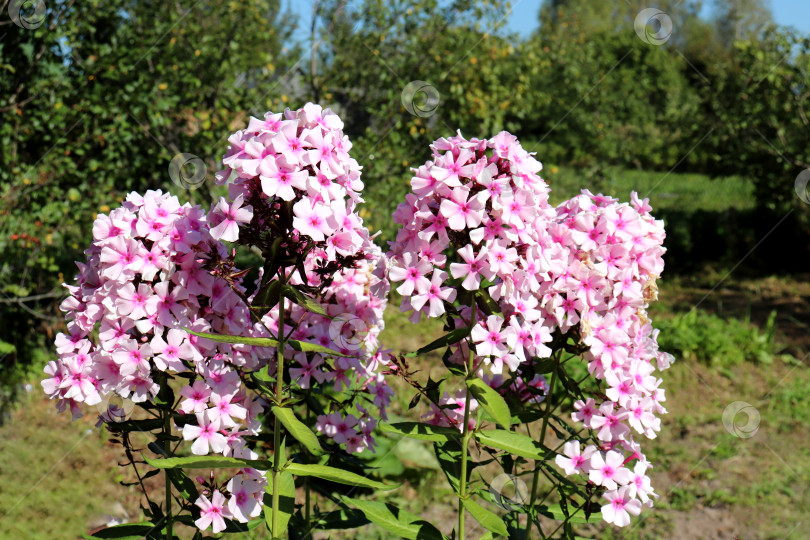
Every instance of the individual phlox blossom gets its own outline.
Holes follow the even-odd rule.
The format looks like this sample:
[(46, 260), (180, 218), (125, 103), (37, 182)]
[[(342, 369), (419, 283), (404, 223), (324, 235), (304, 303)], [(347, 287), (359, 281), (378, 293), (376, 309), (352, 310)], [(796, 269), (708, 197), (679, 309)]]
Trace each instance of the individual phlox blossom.
[(592, 445), (587, 446), (582, 451), (579, 441), (567, 441), (563, 447), (563, 454), (557, 455), (554, 462), (565, 471), (566, 475), (581, 474), (588, 474), (591, 469), (591, 458), (597, 448)]
[(194, 504), (200, 508), (200, 518), (195, 521), (197, 528), (201, 530), (207, 530), (210, 526), (215, 534), (225, 530), (226, 526), (225, 522), (225, 518), (231, 518), (232, 514), (226, 503), (225, 497), (219, 490), (213, 492), (210, 501), (203, 493)]
[(249, 205), (243, 207), (244, 196), (239, 195), (231, 204), (222, 197), (211, 213), (212, 218), (219, 224), (211, 228), (210, 233), (212, 238), (216, 240), (221, 240), (233, 242), (238, 239), (239, 231), (239, 225), (249, 223), (253, 216), (253, 208)]
[(641, 511), (642, 505), (640, 501), (632, 497), (628, 486), (623, 486), (617, 490), (606, 492), (604, 496), (609, 502), (601, 508), (602, 517), (606, 522), (615, 524), (616, 526), (623, 527), (630, 523), (630, 515), (638, 516)]
[(633, 477), (632, 472), (623, 465), (624, 459), (621, 453), (611, 450), (603, 454), (597, 451), (591, 454), (589, 468), (589, 479), (594, 483), (605, 487), (609, 490), (613, 490), (617, 488), (617, 484), (626, 485), (631, 481)]
[(226, 449), (227, 439), (220, 431), (221, 425), (220, 416), (212, 414), (209, 409), (204, 412), (196, 414), (198, 425), (186, 424), (183, 428), (182, 433), (185, 441), (194, 440), (194, 442), (191, 446), (192, 453), (196, 455), (207, 455), (211, 451), (221, 453)]
[(264, 495), (266, 482), (261, 482), (241, 474), (236, 474), (227, 484), (227, 488), (230, 493), (230, 497), (228, 500), (227, 507), (233, 518), (242, 523), (247, 523), (250, 519), (258, 516), (261, 512), (262, 507), (261, 498)]

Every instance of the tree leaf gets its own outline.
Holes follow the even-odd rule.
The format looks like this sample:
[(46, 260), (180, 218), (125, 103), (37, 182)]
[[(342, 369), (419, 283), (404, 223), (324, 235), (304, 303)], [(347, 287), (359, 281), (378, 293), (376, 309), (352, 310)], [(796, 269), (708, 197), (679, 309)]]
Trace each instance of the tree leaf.
[(231, 468), (240, 468), (251, 467), (260, 470), (268, 470), (272, 469), (272, 462), (265, 460), (251, 460), (229, 457), (218, 455), (210, 455), (208, 456), (200, 456), (178, 457), (159, 459), (151, 459), (144, 457), (142, 458), (151, 466), (160, 469), (170, 469), (177, 468), (200, 469)]
[[(295, 511), (295, 482), (291, 473), (285, 470), (280, 473), (279, 478), (279, 527), (281, 531), (285, 531), (292, 516)], [(273, 490), (273, 482), (272, 477), (268, 475), (268, 482), (263, 499), (264, 507), (264, 516), (266, 525), (268, 530), (272, 530), (272, 512)]]
[(411, 540), (441, 540), (446, 539), (436, 527), (416, 516), (398, 508), (394, 504), (355, 499), (343, 496), (341, 498), (344, 502), (357, 508), (363, 513), (368, 520), (396, 536)]
[(316, 435), (302, 422), (297, 418), (291, 409), (282, 407), (274, 406), (272, 410), (274, 414), (281, 422), (290, 434), (303, 445), (314, 455), (318, 456), (323, 454), (323, 450)]
[(484, 527), (494, 533), (504, 536), (508, 536), (508, 530), (503, 520), (496, 514), (480, 505), (470, 498), (462, 500), (464, 508)]
[(336, 468), (323, 465), (291, 463), (284, 469), (294, 475), (301, 476), (311, 476), (338, 483), (355, 486), (384, 490), (388, 490), (395, 489), (397, 486), (390, 485), (367, 478), (351, 472)]
[(467, 380), (467, 385), (470, 391), (486, 412), (499, 424), (504, 428), (509, 429), (511, 422), (511, 415), (508, 405), (501, 395), (480, 379), (476, 378)]
[(423, 355), (439, 348), (457, 343), (467, 337), (471, 333), (471, 328), (467, 327), (463, 327), (454, 330), (423, 347), (414, 352), (408, 353), (403, 356), (408, 357), (415, 357)]
[(534, 460), (541, 460), (546, 458), (546, 453), (551, 452), (529, 437), (521, 433), (511, 431), (496, 429), (498, 430), (483, 430), (474, 432), (474, 436), (477, 441), (487, 446), (505, 451), (511, 454)]
[(456, 429), (423, 423), (411, 422), (400, 422), (392, 424), (384, 423), (379, 424), (380, 429), (384, 432), (400, 434), (410, 438), (435, 442), (446, 442), (450, 440), (457, 440), (461, 438), (461, 433)]

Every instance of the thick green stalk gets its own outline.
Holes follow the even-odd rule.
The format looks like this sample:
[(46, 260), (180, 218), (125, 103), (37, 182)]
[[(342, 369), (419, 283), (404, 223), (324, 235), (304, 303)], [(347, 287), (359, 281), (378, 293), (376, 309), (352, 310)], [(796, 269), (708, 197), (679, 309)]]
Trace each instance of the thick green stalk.
[[(281, 463), (282, 459), (280, 448), (281, 447), (280, 432), (280, 423), (277, 416), (274, 419), (274, 454), (273, 477), (272, 514), (271, 526), (273, 539), (280, 537), (279, 524), (279, 499)], [(277, 359), (276, 379), (275, 396), (277, 405), (281, 405), (283, 386), (283, 368), (285, 344), (284, 322), (285, 316), (285, 299), (282, 297), (279, 304), (279, 321)]]

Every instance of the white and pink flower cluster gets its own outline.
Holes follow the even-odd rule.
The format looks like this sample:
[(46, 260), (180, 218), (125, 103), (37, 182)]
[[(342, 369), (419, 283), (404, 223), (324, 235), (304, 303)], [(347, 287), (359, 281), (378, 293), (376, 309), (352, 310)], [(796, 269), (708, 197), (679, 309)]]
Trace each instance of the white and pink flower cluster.
[[(203, 332), (249, 335), (253, 332), (247, 307), (224, 277), (215, 277), (205, 266), (229, 260), (225, 246), (214, 239), (204, 211), (159, 191), (149, 191), (144, 195), (130, 194), (122, 206), (96, 218), (93, 228), (93, 242), (85, 252), (88, 261), (79, 264), (78, 285), (67, 287), (71, 295), (60, 305), (68, 321), (68, 334), (59, 334), (55, 340), (60, 359), (49, 362), (44, 372), (50, 377), (41, 382), (46, 393), (57, 401), (60, 411), (69, 407), (75, 417), (81, 415), (79, 404), (98, 405), (102, 420), (112, 423), (123, 419), (121, 407), (104, 405), (114, 395), (139, 403), (153, 400), (160, 390), (159, 375), (181, 373), (191, 382), (179, 391), (184, 398), (178, 412), (196, 415), (197, 425), (186, 423), (181, 432), (197, 456), (212, 452), (253, 459), (258, 456), (246, 447), (244, 436), (258, 434), (263, 403), (248, 393), (240, 381), (239, 369), (258, 369), (261, 363), (258, 350), (248, 346), (217, 343), (188, 334), (183, 327)], [(254, 500), (261, 501), (265, 483), (262, 472), (245, 468), (230, 481), (236, 483), (248, 478), (255, 484)], [(246, 521), (261, 510), (251, 501), (236, 502), (228, 501), (235, 518)], [(233, 287), (244, 292), (237, 279)]]
[[(377, 263), (382, 255), (356, 211), (363, 185), (359, 165), (348, 153), (352, 144), (342, 132), (343, 122), (331, 111), (311, 103), (298, 110), (266, 114), (263, 120), (251, 118), (248, 127), (231, 135), (223, 162), (227, 168), (216, 174), (220, 183), (227, 182), (232, 203), (222, 199), (212, 214), (228, 226), (226, 240), (268, 248), (276, 238), (283, 241), (276, 247), (279, 258), (301, 259), (306, 281), (293, 263), (281, 268), (291, 285), (309, 288), (327, 315), (321, 315), (294, 304), (286, 309), (285, 330), (293, 339), (319, 344), (347, 355), (333, 359), (324, 354), (297, 352), (288, 347), (284, 357), (292, 361), (291, 378), (303, 389), (329, 385), (332, 391), (363, 391), (385, 420), (385, 410), (393, 393), (381, 372), (388, 362), (389, 355), (381, 353), (377, 337), (383, 328), (383, 314), (387, 301), (388, 283)], [(365, 407), (356, 403), (356, 415), (338, 411), (319, 416), (316, 428), (352, 453), (374, 445), (371, 433), (378, 422)], [(274, 307), (262, 319), (274, 333), (278, 328), (279, 307)], [(240, 219), (245, 201), (250, 202), (251, 215)]]
[[(490, 140), (466, 139), (459, 135), (433, 143), (433, 159), (417, 169), (411, 182), (412, 190), (393, 217), (402, 227), (388, 254), (389, 277), (403, 297), (401, 310), (411, 310), (414, 323), (422, 316), (439, 317), (451, 310), (455, 328), (471, 325), (477, 375), (507, 395), (511, 391), (524, 403), (530, 395), (541, 400), (546, 390), (545, 380), (534, 375), (527, 380), (533, 360), (550, 356), (552, 334), (575, 332), (576, 339), (588, 349), (585, 355), (591, 375), (607, 384), (606, 397), (594, 417), (574, 416), (595, 432), (602, 446), (591, 448), (593, 459), (605, 459), (606, 452), (646, 463), (631, 435), (632, 430), (652, 438), (661, 425), (655, 413), (663, 413), (664, 392), (653, 372), (668, 367), (672, 357), (657, 350), (656, 335), (644, 311), (656, 292), (655, 282), (663, 269), (663, 225), (649, 214), (649, 206), (634, 195), (632, 205), (586, 191), (554, 209), (548, 202), (549, 188), (537, 174), (542, 166), (508, 133), (502, 132)], [(481, 305), (452, 305), (462, 291), (485, 291), (500, 309), (483, 311)], [(608, 487), (607, 500), (635, 497), (636, 491), (618, 489), (619, 485), (599, 484)], [(466, 339), (455, 346), (452, 358), (461, 365), (469, 353)], [(459, 425), (443, 410), (434, 410), (431, 422)], [(605, 512), (605, 518), (612, 521), (620, 512)]]

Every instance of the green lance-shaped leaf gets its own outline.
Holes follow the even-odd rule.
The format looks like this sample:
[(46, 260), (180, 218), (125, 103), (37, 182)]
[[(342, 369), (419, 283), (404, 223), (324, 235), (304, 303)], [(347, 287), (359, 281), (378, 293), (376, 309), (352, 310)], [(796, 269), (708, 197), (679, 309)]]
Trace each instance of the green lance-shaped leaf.
[(323, 450), (316, 435), (302, 422), (297, 418), (291, 409), (282, 407), (274, 406), (272, 410), (274, 414), (281, 422), (288, 432), (314, 455), (323, 455)]
[[(277, 339), (269, 338), (249, 337), (207, 333), (194, 331), (184, 328), (185, 331), (193, 335), (207, 339), (215, 342), (237, 344), (243, 344), (262, 347), (277, 347), (279, 343)], [(303, 342), (291, 339), (286, 341), (286, 344), (297, 351), (304, 352), (316, 352), (328, 355), (345, 357), (352, 355), (342, 353), (317, 344)]]
[(566, 514), (559, 504), (553, 504), (555, 505), (548, 506), (544, 505), (535, 507), (538, 513), (558, 521), (565, 521), (567, 518), (570, 523), (579, 524), (592, 523), (601, 519), (601, 513), (597, 514), (592, 514), (592, 518), (596, 515), (596, 519), (588, 520), (581, 511), (575, 513), (571, 512), (567, 517)]
[[(295, 510), (295, 483), (292, 474), (287, 471), (282, 471), (279, 476), (279, 526), (282, 531), (286, 530), (289, 522)], [(270, 479), (266, 488), (266, 492), (263, 499), (264, 505), (264, 512), (265, 522), (269, 530), (272, 529), (272, 513), (273, 491), (273, 484)]]
[(180, 469), (168, 469), (167, 472), (171, 482), (180, 494), (186, 501), (195, 502), (199, 495), (195, 483)]
[(261, 306), (264, 310), (268, 311), (274, 307), (279, 303), (282, 285), (281, 281), (277, 279), (264, 284), (253, 300), (253, 306)]
[(381, 423), (379, 427), (384, 432), (399, 434), (410, 438), (435, 442), (446, 442), (452, 440), (457, 440), (461, 438), (461, 433), (456, 429), (423, 423), (411, 422), (399, 422), (394, 424)]
[(511, 421), (511, 416), (508, 405), (501, 395), (482, 380), (476, 378), (467, 380), (467, 385), (470, 391), (478, 402), (489, 415), (499, 424), (504, 428), (509, 429)]
[(445, 346), (457, 343), (467, 337), (471, 333), (471, 328), (467, 327), (463, 327), (454, 330), (423, 347), (414, 352), (408, 353), (403, 356), (408, 357), (415, 357), (423, 355), (427, 353)]
[[(453, 440), (443, 443), (434, 443), (434, 450), (440, 466), (452, 488), (458, 493), (460, 488), (462, 445), (461, 441), (457, 440)], [(468, 463), (466, 478), (466, 482), (469, 482), (474, 463)]]
[(352, 356), (352, 354), (342, 353), (317, 344), (309, 343), (290, 339), (285, 342), (296, 351), (307, 352), (315, 352), (331, 356), (346, 357)]
[(348, 485), (371, 488), (372, 489), (388, 490), (395, 489), (397, 486), (390, 485), (367, 478), (351, 472), (336, 468), (322, 465), (291, 463), (284, 469), (295, 476), (313, 476), (325, 480)]
[(508, 530), (506, 525), (502, 519), (496, 514), (480, 505), (470, 498), (462, 500), (464, 508), (484, 527), (494, 533), (504, 536), (508, 536)]
[(446, 538), (436, 527), (416, 516), (398, 508), (392, 504), (350, 498), (345, 496), (340, 498), (347, 504), (358, 508), (368, 520), (389, 532), (399, 537), (411, 540), (433, 540), (431, 539), (442, 540)]
[(313, 516), (313, 522), (321, 529), (352, 529), (369, 524), (370, 522), (361, 511), (351, 508), (342, 507), (328, 512), (324, 512)]
[(251, 467), (260, 470), (268, 470), (272, 469), (272, 462), (265, 460), (251, 460), (215, 455), (201, 456), (178, 457), (159, 459), (150, 459), (146, 457), (143, 458), (149, 465), (158, 469), (172, 469), (177, 468), (200, 469), (231, 468), (240, 468)]
[(483, 445), (502, 450), (514, 455), (523, 457), (528, 459), (539, 460), (545, 459), (547, 454), (550, 450), (542, 446), (529, 437), (521, 433), (498, 429), (496, 430), (485, 430), (474, 432), (475, 439)]
[(106, 528), (91, 535), (85, 535), (84, 538), (88, 540), (106, 539), (129, 540), (140, 540), (158, 528), (152, 523), (132, 523), (118, 525)]
[(187, 328), (183, 328), (187, 333), (210, 340), (211, 341), (222, 343), (239, 344), (243, 344), (262, 347), (278, 347), (278, 341), (272, 338), (235, 336), (234, 335), (216, 334), (194, 331)]
[(282, 294), (300, 306), (309, 311), (323, 316), (328, 317), (328, 315), (324, 307), (316, 300), (305, 295), (293, 286), (289, 285), (284, 285), (282, 288)]
[(491, 298), (491, 296), (482, 289), (480, 289), (475, 292), (475, 299), (478, 306), (486, 315), (501, 314), (502, 312), (497, 302)]

